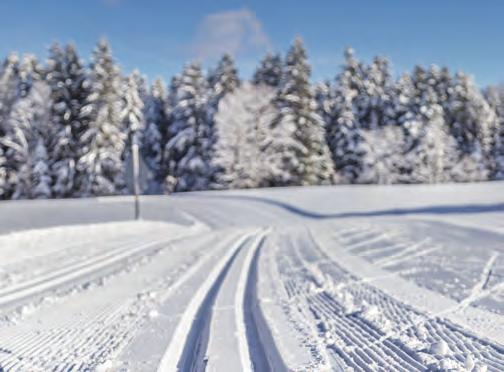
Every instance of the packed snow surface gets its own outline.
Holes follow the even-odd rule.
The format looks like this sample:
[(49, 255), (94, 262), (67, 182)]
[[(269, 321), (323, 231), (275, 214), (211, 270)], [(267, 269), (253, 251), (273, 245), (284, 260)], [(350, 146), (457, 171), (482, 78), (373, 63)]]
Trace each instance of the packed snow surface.
[(504, 371), (504, 182), (474, 184), (445, 184), (437, 186), (362, 186), (316, 187), (192, 193), (142, 197), (142, 221), (132, 221), (132, 201), (128, 196), (80, 200), (5, 202), (0, 205), (0, 371), (336, 371)]

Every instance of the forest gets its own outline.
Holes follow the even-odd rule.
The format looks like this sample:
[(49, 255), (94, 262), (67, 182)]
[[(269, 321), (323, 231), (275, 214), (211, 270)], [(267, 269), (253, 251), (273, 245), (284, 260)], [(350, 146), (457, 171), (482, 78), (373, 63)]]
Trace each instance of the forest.
[(161, 78), (150, 82), (137, 69), (127, 76), (121, 72), (106, 40), (98, 41), (89, 64), (82, 61), (74, 44), (50, 46), (48, 60), (42, 63), (34, 56), (12, 53), (6, 57), (0, 70), (0, 199), (34, 199), (80, 197), (127, 194), (131, 144), (140, 144), (142, 163), (149, 173), (142, 192), (152, 194), (200, 190), (312, 185), (468, 182), (504, 179), (504, 88), (500, 86), (479, 88), (470, 75), (434, 65), (417, 67), (396, 77), (392, 72), (387, 58), (378, 56), (368, 63), (361, 62), (351, 48), (344, 50), (344, 64), (335, 67), (335, 76), (323, 82), (313, 82), (307, 52), (299, 37), (292, 44), (286, 55), (268, 54), (260, 61), (250, 80), (240, 78), (233, 57), (226, 53), (214, 67), (205, 72), (200, 62), (189, 62), (166, 84)]

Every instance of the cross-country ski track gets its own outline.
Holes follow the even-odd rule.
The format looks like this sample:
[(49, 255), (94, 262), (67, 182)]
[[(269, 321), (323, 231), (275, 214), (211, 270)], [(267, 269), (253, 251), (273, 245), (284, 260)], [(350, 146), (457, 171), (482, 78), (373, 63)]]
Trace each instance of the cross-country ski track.
[(131, 222), (132, 202), (129, 196), (80, 200), (6, 202), (0, 205), (0, 371), (13, 371), (359, 371), (504, 371), (504, 222), (503, 182), (431, 186), (404, 186), (320, 187), (208, 192), (141, 197), (142, 220)]

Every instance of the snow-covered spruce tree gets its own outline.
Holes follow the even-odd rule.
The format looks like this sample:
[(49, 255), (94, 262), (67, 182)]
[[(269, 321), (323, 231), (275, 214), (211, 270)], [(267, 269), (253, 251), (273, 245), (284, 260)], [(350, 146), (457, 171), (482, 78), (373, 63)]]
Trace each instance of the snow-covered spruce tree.
[(275, 88), (279, 87), (282, 75), (282, 61), (280, 55), (276, 54), (272, 54), (268, 53), (261, 61), (253, 76), (253, 84), (258, 85), (263, 84)]
[(50, 55), (47, 65), (47, 71), (46, 80), (51, 89), (51, 97), (53, 102), (52, 111), (52, 124), (49, 156), (51, 160), (50, 170), (54, 185), (53, 190), (55, 197), (69, 197), (74, 195), (75, 167), (78, 157), (78, 146), (79, 138), (84, 129), (80, 115), (83, 106), (89, 93), (89, 82), (87, 78), (85, 69), (77, 54), (74, 44), (68, 44), (63, 51), (57, 43), (50, 48)]
[(504, 179), (504, 86), (492, 86), (486, 89), (485, 96), (490, 106), (496, 112), (496, 125), (494, 133), (494, 144), (491, 153), (493, 160), (492, 175), (490, 176), (494, 179)]
[[(48, 121), (45, 115), (51, 98), (45, 95), (45, 84), (40, 82), (43, 76), (43, 71), (35, 57), (31, 55), (25, 55), (20, 63), (13, 54), (6, 64), (3, 75), (5, 86), (13, 91), (4, 94), (5, 102), (2, 126), (2, 144), (5, 157), (5, 167), (4, 172), (6, 176), (2, 193), (5, 198), (29, 198), (31, 189), (30, 176), (32, 167), (33, 143), (39, 132), (45, 140), (49, 137), (42, 129)], [(37, 84), (37, 89), (32, 92), (32, 87)]]
[(416, 183), (438, 183), (448, 181), (452, 179), (451, 174), (456, 163), (457, 153), (455, 141), (449, 133), (448, 128), (445, 122), (442, 108), (437, 102), (427, 102), (421, 107), (422, 116), (422, 120), (420, 129), (417, 133), (417, 144), (406, 156), (406, 161), (411, 165), (411, 172), (409, 175), (409, 182)]
[[(375, 129), (388, 123), (389, 119), (388, 110), (391, 105), (391, 96), (393, 85), (389, 68), (389, 63), (387, 59), (382, 57), (375, 57), (373, 61), (364, 71), (363, 80), (359, 82), (360, 87), (357, 91), (354, 104), (358, 121), (361, 128), (368, 129)], [(354, 79), (355, 81), (358, 77), (357, 75)]]
[(21, 62), (19, 66), (19, 78), (16, 93), (17, 98), (21, 98), (26, 97), (29, 93), (31, 88), (35, 82), (40, 81), (44, 78), (44, 71), (42, 67), (35, 56), (30, 54), (23, 55), (23, 57)]
[(462, 73), (458, 73), (455, 80), (454, 91), (449, 102), (449, 116), (451, 120), (450, 125), (452, 134), (456, 138), (458, 147), (461, 155), (461, 159), (469, 157), (473, 159), (469, 163), (475, 162), (479, 163), (480, 167), (471, 167), (466, 170), (478, 173), (471, 175), (467, 173), (468, 180), (486, 180), (491, 170), (490, 160), (497, 120), (495, 112), (491, 108), (481, 92), (475, 85), (472, 79), (467, 75)]
[(125, 144), (125, 135), (122, 130), (121, 119), (121, 75), (112, 57), (109, 45), (106, 41), (101, 40), (93, 53), (93, 59), (90, 70), (90, 93), (87, 98), (85, 106), (81, 109), (81, 117), (86, 127), (79, 140), (80, 155), (77, 164), (77, 170), (76, 185), (79, 196), (93, 196), (121, 194), (124, 190), (124, 169), (122, 160)]
[[(347, 84), (349, 88), (353, 91), (355, 96), (353, 100), (356, 100), (358, 96), (363, 95), (365, 91), (366, 77), (366, 68), (355, 56), (355, 52), (351, 47), (347, 47), (344, 52), (344, 59), (345, 61), (342, 67), (341, 75), (345, 75), (347, 80), (348, 80)], [(358, 106), (354, 110), (356, 115), (356, 119), (359, 119), (358, 112)]]
[(176, 134), (176, 129), (173, 125), (174, 121), (174, 117), (173, 112), (178, 100), (177, 97), (179, 89), (182, 83), (182, 74), (177, 74), (172, 77), (169, 86), (164, 109), (164, 113), (166, 116), (166, 125), (160, 126), (162, 150), (160, 170), (160, 185), (163, 190), (168, 193), (173, 192), (176, 184), (176, 178), (169, 174), (169, 170), (174, 168), (166, 148), (168, 143)]
[(334, 109), (335, 97), (334, 98), (335, 89), (328, 80), (321, 82), (316, 84), (314, 91), (314, 97), (317, 107), (317, 114), (321, 117), (327, 129), (327, 125), (331, 120)]
[(328, 113), (326, 121), (326, 137), (336, 171), (342, 183), (356, 183), (364, 169), (363, 162), (364, 155), (366, 154), (366, 149), (361, 129), (354, 113), (354, 100), (357, 94), (356, 85), (352, 83), (353, 78), (351, 69), (345, 68), (336, 79), (336, 84), (332, 94), (333, 98), (331, 106), (327, 109)]
[(240, 81), (236, 67), (233, 59), (229, 54), (225, 54), (218, 63), (217, 67), (209, 73), (208, 80), (208, 85), (210, 89), (210, 96), (211, 102), (218, 106), (218, 102), (227, 94), (232, 92), (240, 85)]
[(0, 135), (3, 135), (3, 129), (9, 116), (13, 104), (17, 97), (17, 88), (19, 84), (19, 58), (17, 54), (11, 53), (5, 60), (0, 71)]
[(148, 190), (154, 192), (158, 190), (163, 181), (163, 150), (166, 143), (166, 139), (168, 122), (166, 106), (167, 102), (167, 96), (165, 84), (161, 79), (156, 79), (153, 84), (150, 92), (146, 99), (144, 112), (145, 120), (145, 128), (142, 139), (142, 146), (141, 146), (143, 157), (151, 172), (151, 179), (149, 181)]
[(192, 63), (185, 66), (175, 97), (174, 105), (171, 112), (172, 120), (169, 131), (170, 139), (165, 147), (165, 157), (167, 164), (167, 170), (165, 185), (167, 191), (179, 191), (202, 190), (208, 189), (210, 180), (213, 172), (211, 162), (213, 139), (214, 141), (213, 127), (207, 118), (207, 85), (199, 63)]
[[(19, 59), (16, 53), (11, 53), (5, 60), (0, 71), (0, 138), (5, 138), (8, 128), (7, 123), (13, 105), (17, 97), (17, 89), (19, 82)], [(7, 162), (6, 155), (7, 149), (0, 140), (0, 199), (4, 199), (8, 198), (10, 194), (8, 178), (9, 178), (9, 173), (7, 167)]]
[(123, 98), (123, 102), (121, 114), (121, 119), (127, 135), (127, 145), (125, 151), (126, 153), (130, 151), (130, 144), (134, 142), (138, 144), (141, 142), (141, 135), (145, 127), (143, 110), (144, 104), (140, 96), (140, 88), (139, 83), (141, 83), (139, 71), (135, 70), (128, 76)]
[(7, 160), (4, 153), (4, 147), (0, 140), (0, 199), (4, 199), (4, 193), (8, 192), (7, 191), (7, 171), (6, 166)]
[(232, 93), (221, 99), (215, 121), (218, 140), (215, 147), (215, 157), (214, 161), (216, 173), (214, 188), (249, 188), (258, 187), (263, 184), (267, 174), (267, 162), (262, 151), (266, 141), (270, 140), (269, 126), (275, 114), (275, 110), (272, 103), (275, 94), (274, 89), (265, 85), (256, 86), (249, 83), (244, 83)]
[(35, 199), (46, 199), (51, 197), (53, 187), (49, 167), (49, 160), (46, 147), (42, 138), (38, 138), (32, 158), (31, 185), (31, 197)]
[(362, 160), (362, 170), (357, 181), (358, 183), (373, 184), (393, 184), (401, 182), (401, 169), (403, 168), (404, 156), (404, 131), (400, 126), (392, 125), (388, 125), (375, 129), (362, 131), (363, 142), (366, 150)]
[(301, 41), (298, 37), (287, 54), (281, 86), (275, 100), (277, 114), (272, 123), (272, 136), (266, 148), (267, 156), (267, 164), (271, 166), (267, 184), (273, 186), (307, 185), (328, 184), (332, 183), (334, 179), (334, 168), (328, 147), (325, 140), (325, 130), (322, 119), (316, 112), (317, 107), (309, 80), (310, 71), (305, 50)]
[(127, 138), (123, 159), (124, 159), (124, 164), (128, 167), (125, 172), (129, 179), (133, 180), (134, 175), (131, 170), (133, 149), (134, 146), (140, 146), (142, 139), (142, 135), (145, 127), (143, 110), (144, 104), (140, 96), (140, 88), (139, 84), (142, 84), (142, 80), (139, 78), (140, 74), (136, 69), (128, 77), (123, 99), (124, 103), (122, 108), (121, 117)]
[[(209, 90), (207, 108), (207, 119), (210, 125), (214, 126), (214, 117), (217, 112), (219, 103), (222, 98), (236, 90), (239, 86), (240, 82), (233, 58), (228, 54), (224, 54), (217, 66), (214, 70), (209, 72), (208, 77), (208, 86)], [(212, 138), (212, 148), (216, 141), (217, 138)]]
[(47, 158), (44, 154), (49, 137), (50, 111), (51, 107), (50, 90), (45, 82), (37, 81), (32, 84), (26, 96), (19, 98), (14, 104), (7, 122), (5, 135), (0, 139), (5, 149), (5, 158), (7, 177), (6, 188), (6, 197), (15, 199), (51, 197), (51, 184), (48, 169)]
[(404, 128), (408, 127), (408, 122), (416, 117), (416, 105), (417, 99), (416, 92), (416, 88), (410, 73), (403, 73), (399, 78), (394, 85), (394, 91), (391, 95), (392, 99), (390, 109), (391, 113), (388, 117), (393, 118), (394, 123)]

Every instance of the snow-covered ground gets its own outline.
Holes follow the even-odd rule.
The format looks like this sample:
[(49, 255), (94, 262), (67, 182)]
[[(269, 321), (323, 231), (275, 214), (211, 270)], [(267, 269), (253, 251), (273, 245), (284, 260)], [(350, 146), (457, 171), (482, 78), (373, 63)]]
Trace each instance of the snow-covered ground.
[(412, 371), (431, 370), (504, 371), (504, 182), (429, 186), (348, 186), (191, 193), (142, 198), (142, 222), (129, 221), (133, 213), (131, 199), (124, 197), (79, 200), (7, 202), (0, 204), (0, 371), (225, 371), (348, 371)]

